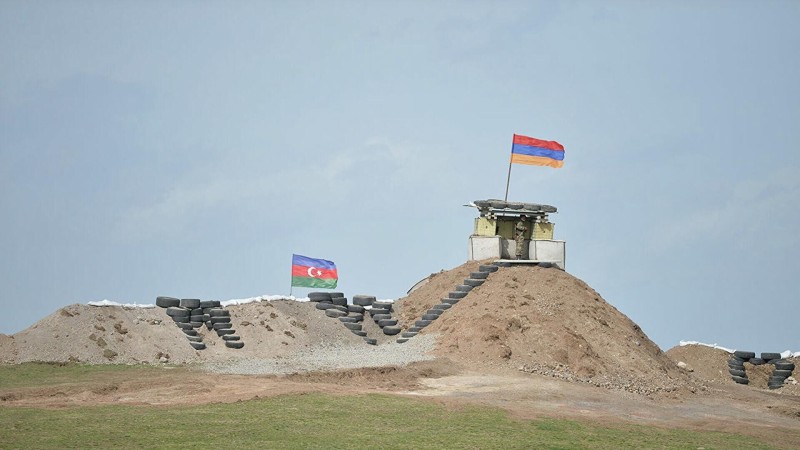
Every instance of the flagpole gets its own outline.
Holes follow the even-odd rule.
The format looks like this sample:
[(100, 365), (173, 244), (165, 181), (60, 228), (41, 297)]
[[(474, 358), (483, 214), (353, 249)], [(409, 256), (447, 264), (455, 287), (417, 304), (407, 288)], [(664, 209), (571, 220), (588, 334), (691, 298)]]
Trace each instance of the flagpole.
[[(510, 178), (512, 163), (511, 157), (510, 156), (509, 163), (506, 190), (505, 194), (504, 201), (507, 201), (508, 195), (509, 190)], [(512, 157), (513, 155), (513, 138), (512, 140)]]

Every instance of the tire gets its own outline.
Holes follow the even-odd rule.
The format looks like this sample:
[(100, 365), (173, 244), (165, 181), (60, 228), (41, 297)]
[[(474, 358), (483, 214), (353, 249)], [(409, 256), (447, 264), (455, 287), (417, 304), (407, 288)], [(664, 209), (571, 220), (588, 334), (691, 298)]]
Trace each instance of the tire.
[(754, 352), (745, 351), (742, 351), (736, 350), (738, 351), (734, 351), (734, 356), (744, 360), (749, 360), (756, 357)]
[(352, 304), (347, 306), (348, 308), (348, 312), (363, 314), (365, 310), (363, 306), (357, 305), (352, 305)]
[(163, 308), (174, 307), (178, 307), (180, 303), (180, 300), (176, 298), (160, 296), (156, 298), (156, 306)]
[(358, 323), (357, 323), (346, 322), (342, 324), (348, 329), (352, 331), (355, 330), (362, 330), (362, 325)]
[(499, 268), (498, 266), (492, 265), (480, 265), (478, 269), (479, 272), (484, 272), (491, 273), (496, 272)]
[(204, 317), (201, 313), (201, 315), (190, 315), (190, 321), (193, 322), (202, 322), (204, 321)]
[(479, 279), (465, 279), (462, 284), (473, 287), (477, 287), (483, 284), (485, 280)]
[(425, 314), (429, 314), (438, 316), (442, 314), (444, 311), (445, 310), (436, 309), (432, 308), (432, 309), (427, 310)]
[(435, 320), (438, 319), (439, 315), (431, 314), (424, 314), (423, 316), (422, 314), (421, 320), (430, 322)]
[(794, 370), (795, 368), (795, 364), (791, 362), (787, 361), (777, 361), (779, 362), (774, 362), (774, 365), (776, 369), (783, 370)]
[(205, 343), (201, 342), (189, 342), (192, 347), (196, 350), (201, 350), (206, 349), (206, 347)]
[(377, 314), (372, 316), (372, 319), (376, 322), (383, 320), (391, 319), (392, 318), (391, 314)]
[(772, 376), (776, 377), (780, 377), (787, 378), (792, 375), (793, 371), (791, 370), (779, 370), (777, 369), (772, 372)]
[(202, 337), (200, 336), (191, 336), (187, 335), (186, 338), (191, 342), (202, 342)]
[(347, 316), (354, 318), (356, 321), (357, 322), (362, 322), (364, 318), (363, 314), (355, 313), (351, 313)]
[(213, 308), (209, 310), (209, 314), (212, 318), (215, 317), (229, 317), (230, 315), (230, 311), (220, 308)]
[(748, 379), (744, 377), (732, 376), (733, 381), (738, 384), (742, 384), (746, 385), (749, 384), (749, 380)]
[(221, 302), (217, 300), (214, 300), (210, 302), (212, 302), (212, 306), (213, 308), (217, 308), (221, 307)]
[(450, 292), (448, 295), (449, 298), (456, 299), (460, 299), (464, 298), (467, 294), (467, 292), (463, 292), (458, 291), (454, 292)]
[(331, 298), (344, 297), (344, 293), (340, 292), (330, 292), (329, 294)]
[(373, 338), (364, 338), (365, 342), (370, 345), (377, 345), (377, 340)]
[(729, 373), (733, 376), (746, 377), (746, 374), (744, 370), (734, 369), (729, 369)]
[(214, 306), (214, 302), (212, 301), (201, 301), (199, 307), (204, 309), (206, 308), (210, 308)]
[(775, 389), (779, 389), (783, 387), (783, 385), (778, 385), (768, 384), (768, 389), (774, 390)]
[(192, 329), (193, 327), (190, 323), (176, 322), (176, 324), (179, 328), (184, 329)]
[(728, 365), (729, 369), (744, 370), (744, 368), (743, 364), (741, 364), (735, 363), (737, 364), (728, 363)]
[(354, 317), (344, 316), (337, 318), (341, 321), (339, 322), (348, 323), (355, 323), (359, 321)]
[(244, 346), (244, 342), (242, 341), (225, 341), (225, 346), (229, 348), (238, 349), (242, 348)]
[(174, 322), (179, 323), (189, 323), (189, 316), (173, 316), (172, 319)]
[(354, 334), (361, 337), (365, 337), (367, 336), (367, 332), (362, 330), (351, 330), (353, 334)]
[(415, 326), (421, 328), (427, 327), (427, 326), (431, 324), (431, 321), (427, 320), (418, 320), (415, 322)]
[(241, 337), (237, 335), (233, 334), (228, 334), (230, 335), (225, 335), (221, 336), (224, 341), (236, 341), (241, 340)]
[(190, 314), (191, 315), (200, 315), (204, 314), (202, 308), (193, 308), (195, 309), (191, 309)]
[(361, 295), (354, 295), (352, 298), (353, 304), (361, 306), (369, 306), (373, 304), (373, 303), (377, 299), (373, 296)]
[(221, 317), (211, 317), (209, 321), (213, 324), (222, 323), (228, 323), (232, 322), (230, 317), (225, 317), (219, 316)]
[(489, 273), (490, 272), (484, 272), (478, 271), (480, 272), (474, 272), (470, 273), (470, 277), (468, 278), (475, 279), (479, 279), (484, 280), (488, 277)]
[(735, 356), (731, 358), (731, 361), (736, 361), (742, 363), (742, 364), (749, 361), (749, 359), (745, 359)]
[(472, 290), (473, 288), (473, 286), (466, 285), (462, 284), (463, 285), (457, 285), (455, 289), (457, 293), (458, 292), (461, 292), (466, 293)]
[(759, 358), (752, 358), (748, 361), (752, 364), (755, 365), (761, 365), (765, 364), (765, 361), (763, 359)]
[(442, 303), (446, 304), (450, 304), (451, 306), (457, 304), (460, 300), (461, 299), (448, 298), (446, 299), (441, 299)]
[(408, 338), (399, 338), (395, 341), (400, 344), (404, 343), (408, 341)]
[(422, 330), (423, 329), (422, 327), (414, 326), (407, 329), (407, 332), (418, 332)]
[(390, 336), (399, 334), (401, 332), (401, 328), (398, 326), (386, 326), (382, 328), (385, 335), (390, 335)]
[(325, 310), (333, 308), (334, 306), (336, 306), (331, 303), (324, 302), (320, 302), (315, 305), (315, 308), (321, 310)]
[(512, 263), (505, 261), (497, 261), (491, 264), (504, 268), (508, 267), (512, 267)]
[(397, 325), (398, 321), (397, 319), (383, 319), (385, 320), (380, 320), (378, 323), (379, 326), (383, 328)]
[(171, 317), (188, 317), (190, 314), (189, 310), (185, 308), (179, 307), (169, 307), (167, 308), (166, 309), (166, 314)]
[(413, 337), (417, 335), (417, 332), (413, 332), (405, 331), (407, 332), (403, 332), (401, 336), (405, 338), (409, 338)]
[(336, 309), (329, 309), (325, 311), (325, 315), (329, 317), (336, 318), (342, 317), (346, 315), (346, 313)]
[(188, 336), (198, 336), (198, 332), (196, 330), (192, 329), (184, 329), (183, 332), (185, 334)]
[(198, 328), (203, 325), (203, 322), (201, 321), (196, 321), (198, 322), (191, 321), (193, 322), (189, 322), (189, 323), (192, 328)]
[(347, 306), (347, 299), (344, 297), (335, 297), (333, 298), (332, 299), (332, 303), (335, 305), (342, 306), (346, 308)]
[(181, 299), (180, 302), (180, 306), (191, 309), (198, 308), (200, 304), (200, 299)]
[(390, 313), (391, 312), (387, 309), (381, 308), (374, 308), (370, 310), (370, 315), (374, 317), (376, 315), (385, 314), (385, 315)]
[(217, 335), (221, 337), (225, 335), (235, 334), (235, 330), (231, 329), (223, 329), (219, 330), (216, 330)]
[(233, 328), (231, 323), (217, 323), (212, 326), (214, 330), (220, 330)]
[(377, 301), (372, 304), (373, 309), (374, 308), (381, 308), (386, 309), (390, 312), (393, 308), (393, 303), (389, 302)]
[(309, 292), (308, 297), (311, 302), (330, 301), (332, 300), (332, 297), (330, 293), (324, 292)]
[(431, 308), (434, 310), (439, 310), (444, 311), (449, 309), (453, 306), (452, 305), (444, 303), (439, 304), (435, 305)]
[(210, 322), (210, 320), (211, 316), (208, 314), (203, 314), (203, 321), (206, 322)]

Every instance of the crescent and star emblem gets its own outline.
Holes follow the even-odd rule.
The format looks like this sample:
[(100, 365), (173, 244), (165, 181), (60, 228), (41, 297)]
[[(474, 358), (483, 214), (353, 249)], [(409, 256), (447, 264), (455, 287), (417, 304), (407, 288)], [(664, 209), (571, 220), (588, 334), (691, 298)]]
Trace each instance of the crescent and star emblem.
[(308, 276), (313, 278), (322, 275), (322, 271), (318, 269), (313, 267), (309, 267), (307, 271), (308, 275)]

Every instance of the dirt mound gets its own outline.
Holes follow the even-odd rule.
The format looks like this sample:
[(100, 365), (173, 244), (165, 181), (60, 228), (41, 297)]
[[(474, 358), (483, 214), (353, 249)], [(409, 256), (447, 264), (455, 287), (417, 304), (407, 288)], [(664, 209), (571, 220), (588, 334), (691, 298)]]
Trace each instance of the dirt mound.
[(312, 304), (292, 301), (273, 301), (247, 304), (229, 307), (233, 327), (245, 343), (244, 348), (235, 350), (226, 347), (221, 337), (202, 326), (197, 330), (207, 348), (201, 351), (193, 350), (184, 334), (162, 308), (141, 309), (112, 306), (99, 307), (75, 304), (62, 308), (29, 328), (12, 336), (0, 335), (0, 361), (8, 363), (35, 361), (59, 362), (70, 361), (95, 364), (108, 363), (124, 364), (166, 362), (187, 363), (224, 360), (228, 358), (276, 358), (317, 343), (334, 342), (346, 345), (365, 345), (361, 338), (352, 334), (337, 321), (328, 318)]
[[(520, 265), (501, 269), (490, 275), (483, 285), (475, 288), (462, 300), (444, 313), (421, 333), (439, 333), (437, 354), (483, 366), (500, 366), (618, 389), (647, 394), (660, 391), (672, 391), (687, 383), (689, 377), (651, 341), (636, 324), (601, 298), (599, 294), (582, 281), (559, 269)], [(427, 309), (436, 304), (474, 271), (481, 262), (470, 262), (450, 271), (430, 276), (430, 281), (397, 303), (400, 317), (405, 326), (411, 326)]]

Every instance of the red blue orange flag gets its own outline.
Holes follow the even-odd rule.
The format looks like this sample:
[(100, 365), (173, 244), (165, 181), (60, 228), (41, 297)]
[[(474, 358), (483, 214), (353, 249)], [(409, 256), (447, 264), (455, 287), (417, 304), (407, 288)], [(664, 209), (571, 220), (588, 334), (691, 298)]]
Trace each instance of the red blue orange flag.
[(562, 168), (565, 151), (563, 146), (555, 141), (548, 141), (520, 135), (513, 134), (511, 163), (545, 166), (556, 168)]

